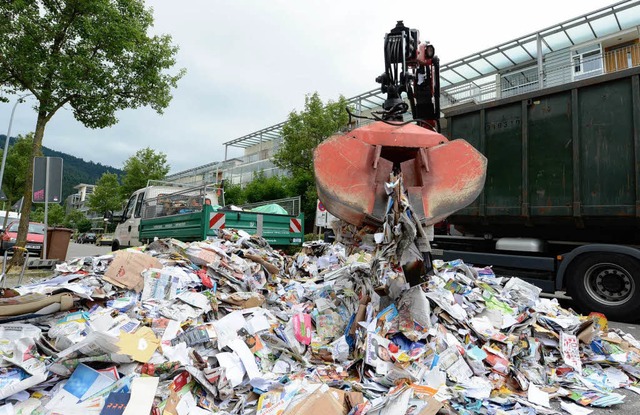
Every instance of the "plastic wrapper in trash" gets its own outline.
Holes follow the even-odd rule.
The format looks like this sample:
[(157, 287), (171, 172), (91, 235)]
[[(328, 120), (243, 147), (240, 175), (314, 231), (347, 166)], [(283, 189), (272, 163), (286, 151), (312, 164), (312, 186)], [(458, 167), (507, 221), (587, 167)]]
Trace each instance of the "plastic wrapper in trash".
[(229, 295), (221, 294), (219, 298), (223, 302), (232, 306), (244, 309), (262, 306), (265, 302), (265, 298), (262, 294), (254, 292), (238, 292)]
[(18, 325), (4, 325), (0, 326), (0, 354), (3, 363), (7, 363), (11, 365), (7, 371), (0, 371), (0, 399), (6, 398), (16, 393), (38, 385), (46, 380), (48, 376), (45, 363), (40, 359), (35, 345), (35, 341), (40, 335), (40, 330), (36, 327), (29, 325), (16, 324)]

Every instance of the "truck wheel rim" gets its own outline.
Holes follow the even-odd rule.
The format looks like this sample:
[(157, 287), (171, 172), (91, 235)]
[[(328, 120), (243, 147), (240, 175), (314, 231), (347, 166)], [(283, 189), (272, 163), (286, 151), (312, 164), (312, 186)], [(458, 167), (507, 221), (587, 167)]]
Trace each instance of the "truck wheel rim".
[(589, 295), (603, 305), (612, 306), (619, 306), (627, 302), (632, 298), (635, 291), (635, 283), (629, 272), (621, 266), (611, 263), (600, 263), (590, 267), (585, 274), (585, 287)]

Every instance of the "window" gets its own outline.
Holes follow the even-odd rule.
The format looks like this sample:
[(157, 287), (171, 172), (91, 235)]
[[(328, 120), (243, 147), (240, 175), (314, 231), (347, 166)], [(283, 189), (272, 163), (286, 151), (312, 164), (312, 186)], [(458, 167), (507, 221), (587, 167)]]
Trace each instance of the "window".
[(572, 56), (573, 74), (574, 78), (580, 78), (584, 75), (593, 75), (602, 73), (603, 66), (601, 49), (599, 44), (576, 50), (574, 50)]
[(30, 223), (28, 227), (28, 233), (33, 234), (39, 234), (44, 235), (45, 231), (44, 225), (40, 224), (38, 224)]
[(128, 219), (132, 217), (133, 215), (133, 208), (134, 210), (136, 196), (134, 194), (129, 200), (124, 210), (124, 214), (123, 219)]
[(136, 205), (135, 213), (135, 217), (137, 218), (141, 217), (141, 212), (145, 195), (145, 192), (141, 192), (138, 196), (138, 199)]

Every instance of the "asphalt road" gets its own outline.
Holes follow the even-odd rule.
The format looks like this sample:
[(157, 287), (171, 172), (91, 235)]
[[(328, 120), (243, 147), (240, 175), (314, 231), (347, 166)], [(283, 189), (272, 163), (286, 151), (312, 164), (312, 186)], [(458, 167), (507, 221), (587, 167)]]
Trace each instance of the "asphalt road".
[(86, 243), (88, 244), (81, 244), (71, 241), (69, 244), (67, 251), (66, 260), (70, 260), (71, 258), (87, 256), (100, 255), (106, 254), (111, 252), (111, 246), (98, 246), (94, 244)]
[[(624, 404), (608, 408), (588, 408), (593, 410), (592, 415), (629, 414), (640, 414), (640, 395), (628, 390), (619, 390), (615, 392), (625, 395), (625, 400)], [(94, 244), (79, 244), (71, 241), (67, 253), (67, 260), (75, 257), (108, 254), (111, 250), (110, 246), (97, 246)], [(624, 332), (632, 334), (636, 339), (640, 339), (640, 325), (614, 322), (609, 322), (610, 326), (623, 330)], [(559, 300), (563, 307), (568, 308), (572, 307), (572, 300), (560, 294), (556, 296)], [(554, 403), (552, 407), (560, 413), (566, 413), (559, 409), (559, 404)]]

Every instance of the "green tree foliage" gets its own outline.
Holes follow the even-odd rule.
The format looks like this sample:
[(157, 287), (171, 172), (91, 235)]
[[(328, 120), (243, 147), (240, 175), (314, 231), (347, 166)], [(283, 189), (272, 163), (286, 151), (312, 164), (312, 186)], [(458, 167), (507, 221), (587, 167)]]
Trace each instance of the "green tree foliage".
[(65, 209), (59, 204), (55, 203), (53, 204), (49, 204), (48, 209), (48, 226), (63, 226), (65, 219)]
[(153, 149), (147, 147), (138, 151), (135, 155), (126, 160), (123, 167), (124, 173), (121, 189), (123, 199), (127, 198), (135, 191), (146, 186), (148, 180), (160, 180), (164, 179), (169, 171), (170, 167), (167, 163), (166, 155), (160, 152), (156, 153)]
[[(224, 202), (226, 205), (241, 205), (246, 203), (246, 198), (244, 190), (240, 185), (226, 185), (224, 189)], [(219, 204), (222, 204), (223, 202), (222, 200), (219, 200)]]
[[(150, 35), (153, 22), (152, 10), (146, 7), (144, 0), (18, 0), (0, 3), (0, 96), (22, 93), (29, 93), (35, 97), (36, 123), (34, 131), (33, 157), (40, 151), (46, 126), (60, 108), (70, 106), (75, 118), (89, 128), (103, 128), (117, 124), (116, 112), (120, 110), (148, 106), (161, 113), (169, 104), (172, 90), (185, 71), (172, 74), (166, 72), (174, 67), (177, 50), (169, 36)], [(31, 157), (29, 167), (25, 172), (25, 202), (22, 209), (17, 245), (24, 247), (31, 206), (32, 168), (33, 162)]]
[(87, 220), (86, 215), (82, 212), (76, 209), (73, 209), (66, 215), (64, 225), (65, 227), (73, 229), (78, 229), (78, 224), (83, 221)]
[(289, 193), (292, 195), (301, 195), (301, 209), (305, 216), (305, 229), (312, 229), (315, 217), (317, 198), (317, 193), (315, 183), (315, 179), (312, 171), (308, 171), (304, 172), (299, 172), (288, 180)]
[(345, 109), (347, 105), (345, 98), (341, 96), (337, 102), (329, 101), (324, 105), (317, 92), (305, 97), (305, 109), (299, 113), (292, 111), (282, 128), (282, 134), (283, 142), (278, 151), (274, 156), (274, 162), (278, 167), (288, 170), (295, 176), (299, 173), (313, 171), (313, 151), (317, 145), (346, 126), (348, 122), (348, 115)]
[(112, 173), (105, 173), (96, 183), (93, 193), (88, 196), (87, 203), (90, 211), (100, 214), (103, 214), (121, 209), (123, 200), (124, 200), (121, 196), (120, 187), (117, 175)]
[(84, 218), (78, 222), (77, 227), (78, 232), (81, 233), (90, 231), (92, 227), (92, 224), (90, 220), (86, 218)]
[(246, 203), (252, 203), (266, 201), (283, 198), (290, 196), (288, 186), (288, 181), (284, 178), (278, 176), (266, 177), (263, 171), (256, 173), (254, 173), (253, 180), (245, 186), (244, 191)]
[[(47, 209), (48, 209), (47, 216), (47, 222), (48, 226), (65, 226), (65, 213), (64, 209), (60, 204), (54, 203), (49, 203)], [(44, 223), (45, 219), (45, 215), (44, 206), (38, 206), (31, 214), (30, 221)]]
[(25, 173), (30, 163), (32, 153), (33, 141), (33, 133), (30, 133), (25, 136), (19, 135), (14, 143), (9, 147), (5, 167), (2, 183), (2, 187), (8, 199), (7, 203), (10, 207), (23, 196), (26, 184)]
[(44, 208), (40, 206), (35, 209), (35, 210), (31, 212), (30, 219), (30, 221), (43, 223), (44, 221)]
[(300, 195), (302, 200), (302, 209), (305, 214), (305, 228), (310, 229), (315, 215), (317, 194), (313, 172), (313, 152), (317, 145), (346, 126), (348, 122), (348, 115), (345, 109), (347, 105), (345, 98), (341, 96), (336, 102), (329, 101), (324, 105), (317, 92), (306, 96), (304, 110), (299, 113), (294, 111), (290, 113), (288, 119), (282, 127), (283, 143), (274, 157), (274, 163), (279, 167), (291, 171), (290, 194), (295, 195)]

